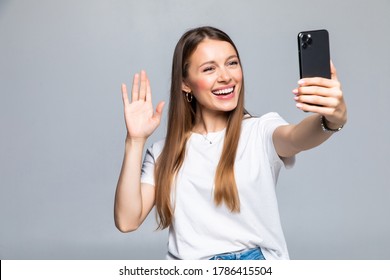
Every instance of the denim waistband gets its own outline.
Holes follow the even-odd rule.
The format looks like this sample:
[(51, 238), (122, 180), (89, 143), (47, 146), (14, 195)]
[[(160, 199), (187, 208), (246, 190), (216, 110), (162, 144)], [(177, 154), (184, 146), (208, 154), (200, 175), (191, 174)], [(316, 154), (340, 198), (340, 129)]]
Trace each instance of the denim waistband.
[(238, 251), (233, 252), (229, 252), (213, 256), (210, 260), (265, 260), (265, 258), (262, 252), (260, 247), (255, 247), (257, 248), (246, 249)]

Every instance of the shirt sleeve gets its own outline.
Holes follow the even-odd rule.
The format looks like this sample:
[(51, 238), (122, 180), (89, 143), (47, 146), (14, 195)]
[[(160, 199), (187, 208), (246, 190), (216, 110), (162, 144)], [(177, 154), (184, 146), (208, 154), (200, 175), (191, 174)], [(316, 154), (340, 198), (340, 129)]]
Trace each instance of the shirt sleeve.
[(289, 157), (280, 157), (277, 153), (273, 141), (273, 134), (276, 128), (283, 125), (289, 125), (278, 113), (273, 112), (263, 115), (261, 118), (261, 123), (262, 123), (261, 127), (263, 138), (263, 142), (268, 155), (270, 160), (274, 164), (282, 163), (287, 169), (292, 168), (295, 163), (295, 156)]
[(141, 172), (141, 183), (146, 183), (155, 186), (154, 170), (155, 168), (156, 161), (160, 154), (161, 154), (164, 143), (164, 139), (160, 141), (155, 143), (150, 147), (146, 150), (145, 156), (143, 162)]

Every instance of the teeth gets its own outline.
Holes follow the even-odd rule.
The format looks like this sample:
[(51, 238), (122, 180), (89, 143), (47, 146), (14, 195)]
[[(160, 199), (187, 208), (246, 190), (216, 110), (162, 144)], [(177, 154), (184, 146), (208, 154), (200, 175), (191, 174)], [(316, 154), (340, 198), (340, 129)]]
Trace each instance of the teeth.
[(223, 90), (213, 91), (213, 94), (220, 95), (224, 95), (232, 93), (234, 89), (234, 87), (230, 88), (224, 89)]

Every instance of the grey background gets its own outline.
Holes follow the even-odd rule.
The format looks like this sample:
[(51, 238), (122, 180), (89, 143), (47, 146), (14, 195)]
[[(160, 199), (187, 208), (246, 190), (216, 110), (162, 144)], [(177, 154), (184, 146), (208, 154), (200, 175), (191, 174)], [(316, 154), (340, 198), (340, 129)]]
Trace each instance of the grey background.
[[(292, 91), (298, 79), (296, 35), (298, 31), (325, 28), (330, 32), (332, 58), (337, 68), (349, 110), (349, 121), (345, 129), (320, 147), (298, 155), (295, 169), (282, 171), (278, 186), (280, 212), (291, 257), (295, 259), (390, 259), (389, 184), (387, 177), (390, 171), (386, 161), (389, 157), (390, 132), (388, 108), (390, 101), (388, 82), (390, 75), (390, 16), (390, 0), (361, 1), (347, 0), (248, 1), (225, 0), (203, 1), (196, 0), (142, 1), (114, 0), (54, 1), (50, 0), (20, 1), (0, 0), (0, 259), (164, 259), (168, 231), (156, 232), (154, 214), (150, 215), (138, 232), (123, 234), (116, 230), (113, 221), (113, 204), (115, 188), (123, 157), (125, 130), (120, 89), (122, 81), (130, 84), (132, 75), (141, 69), (147, 70), (151, 80), (155, 105), (160, 100), (168, 100), (171, 60), (174, 46), (183, 32), (195, 26), (212, 25), (225, 30), (236, 43), (241, 54), (246, 80), (246, 108), (258, 115), (275, 110), (290, 122), (297, 122), (307, 115), (295, 108)], [(162, 125), (150, 139), (148, 145), (164, 136), (166, 121), (165, 117)]]

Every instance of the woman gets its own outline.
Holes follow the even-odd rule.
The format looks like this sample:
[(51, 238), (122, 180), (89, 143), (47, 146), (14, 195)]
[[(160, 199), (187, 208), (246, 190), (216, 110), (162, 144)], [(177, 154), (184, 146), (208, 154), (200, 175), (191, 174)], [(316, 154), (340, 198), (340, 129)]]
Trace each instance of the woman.
[(308, 78), (300, 80), (294, 90), (296, 105), (301, 110), (314, 113), (296, 125), (288, 124), (276, 113), (269, 113), (259, 118), (252, 117), (244, 110), (244, 80), (238, 52), (234, 44), (226, 33), (211, 27), (200, 27), (186, 32), (179, 41), (174, 51), (167, 134), (166, 138), (152, 145), (147, 151), (143, 164), (142, 157), (145, 142), (160, 123), (164, 102), (160, 102), (154, 111), (151, 100), (151, 88), (145, 71), (135, 75), (129, 101), (126, 85), (121, 85), (127, 131), (124, 160), (117, 187), (115, 202), (115, 221), (119, 231), (128, 232), (138, 228), (155, 205), (160, 229), (169, 227), (168, 259), (289, 259), (288, 253), (280, 222), (275, 190), (278, 175), (282, 166), (292, 166), (297, 153), (318, 146), (346, 123), (346, 108), (334, 66), (331, 66), (332, 79)]

